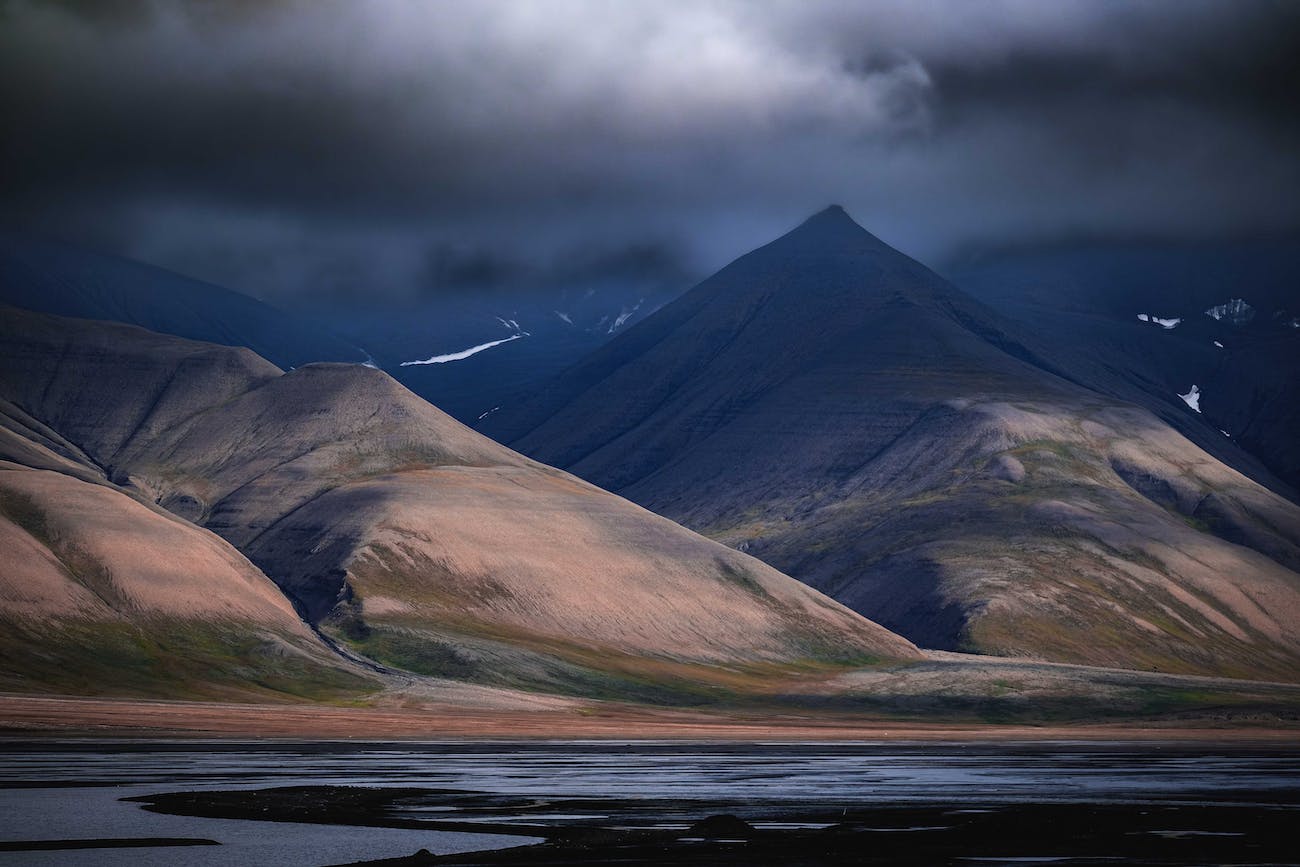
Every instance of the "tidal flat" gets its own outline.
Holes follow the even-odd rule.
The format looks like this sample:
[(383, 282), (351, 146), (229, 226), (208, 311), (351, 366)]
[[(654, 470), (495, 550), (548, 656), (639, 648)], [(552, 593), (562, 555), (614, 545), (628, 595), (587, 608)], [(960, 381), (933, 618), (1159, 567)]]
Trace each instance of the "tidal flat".
[(1298, 864), (1293, 831), (1300, 807), (1300, 744), (1268, 743), (1058, 741), (1029, 743), (916, 742), (728, 743), (566, 741), (514, 743), (158, 742), (67, 740), (0, 743), (0, 864), (529, 864), (591, 863), (782, 864)]

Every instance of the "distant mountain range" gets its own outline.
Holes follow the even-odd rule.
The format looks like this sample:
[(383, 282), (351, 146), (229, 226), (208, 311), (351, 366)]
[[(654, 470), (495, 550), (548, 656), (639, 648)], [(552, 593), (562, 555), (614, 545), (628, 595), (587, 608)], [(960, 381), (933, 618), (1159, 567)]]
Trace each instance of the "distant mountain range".
[(478, 295), (452, 295), (423, 302), (397, 314), (382, 308), (368, 314), (334, 314), (323, 318), (371, 352), (376, 363), (404, 385), (467, 425), (525, 399), (551, 378), (648, 316), (686, 287), (625, 280), (557, 288), (498, 289)]
[[(850, 678), (870, 699), (937, 678), (973, 678), (972, 668), (923, 660), (919, 646), (1170, 673), (1295, 681), (1300, 670), (1300, 508), (1295, 504), (1297, 337), (1284, 274), (1300, 272), (1285, 250), (1219, 253), (1180, 273), (1180, 250), (1007, 252), (950, 268), (966, 292), (875, 238), (833, 207), (679, 296), (633, 284), (431, 303), (416, 317), (320, 326), (238, 294), (150, 267), (11, 235), (0, 240), (0, 298), (17, 306), (0, 312), (0, 539), (15, 556), (0, 578), (2, 689), (188, 696), (357, 696), (411, 676), (497, 689), (680, 704), (738, 695), (801, 671), (817, 678), (884, 661), (915, 680)], [(420, 398), (435, 395), (496, 443)]]
[(307, 314), (282, 311), (248, 296), (146, 264), (15, 233), (0, 233), (0, 304), (64, 316), (121, 322), (194, 340), (247, 347), (285, 370), (320, 361), (362, 363), (384, 369), (413, 391), (467, 424), (503, 406), (522, 401), (543, 383), (660, 307), (684, 288), (657, 279), (591, 279), (557, 287), (498, 288), (480, 295), (453, 293), (400, 309), (315, 306)]
[[(1300, 651), (1300, 508), (1183, 436), (1151, 411), (1093, 388), (1074, 363), (1079, 343), (1003, 316), (873, 237), (833, 206), (785, 236), (739, 259), (562, 374), (528, 405), (503, 408), (479, 428), (529, 455), (564, 468), (778, 567), (923, 646), (1168, 671), (1294, 678)], [(1132, 316), (1135, 337), (1153, 343), (1165, 337), (1162, 327)], [(1217, 432), (1216, 450), (1250, 464), (1252, 458)]]
[(364, 362), (367, 354), (355, 345), (248, 296), (155, 267), (62, 244), (13, 233), (0, 233), (0, 303), (57, 315), (127, 323), (158, 332), (230, 346), (245, 346), (284, 369), (316, 361)]

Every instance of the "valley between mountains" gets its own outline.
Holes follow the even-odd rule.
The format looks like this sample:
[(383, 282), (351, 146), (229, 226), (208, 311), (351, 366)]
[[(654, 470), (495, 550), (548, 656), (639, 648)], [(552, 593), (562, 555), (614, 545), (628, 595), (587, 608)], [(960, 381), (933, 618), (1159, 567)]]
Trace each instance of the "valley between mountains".
[[(723, 719), (899, 719), (934, 722), (1294, 721), (1300, 713), (1300, 516), (1291, 490), (1230, 441), (1208, 450), (1147, 407), (1072, 373), (1072, 355), (876, 239), (833, 207), (630, 326), (521, 402), (488, 415), (475, 432), (369, 364), (329, 361), (282, 369), (249, 348), (236, 327), (218, 344), (97, 318), (0, 307), (0, 620), (0, 691), (30, 697), (80, 696), (609, 716), (623, 720), (682, 708)], [(300, 330), (293, 351), (312, 351)], [(238, 324), (238, 304), (219, 305)]]

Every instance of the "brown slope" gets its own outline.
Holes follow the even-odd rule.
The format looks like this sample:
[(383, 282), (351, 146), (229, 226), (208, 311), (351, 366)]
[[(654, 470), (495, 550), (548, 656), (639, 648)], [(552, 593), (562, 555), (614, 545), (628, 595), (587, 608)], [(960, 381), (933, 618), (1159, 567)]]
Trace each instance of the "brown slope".
[[(318, 697), (376, 689), (377, 682), (338, 657), (302, 621), (277, 587), (233, 547), (213, 534), (136, 499), (95, 476), (95, 469), (64, 458), (6, 426), (0, 437), (0, 550), (5, 551), (0, 576), (0, 689), (177, 697)], [(28, 465), (11, 460), (22, 453)]]
[[(49, 364), (36, 349), (42, 329), (29, 329), (5, 363), (21, 409), (35, 419), (68, 415), (61, 405), (68, 377), (78, 380), (78, 397), (100, 393), (123, 405), (110, 417), (152, 419), (124, 438), (84, 435), (77, 445), (143, 493), (228, 538), (287, 591), (309, 618), (387, 663), (477, 681), (603, 694), (636, 691), (647, 697), (668, 697), (665, 687), (684, 676), (716, 679), (717, 667), (832, 665), (873, 657), (915, 657), (915, 647), (756, 560), (694, 534), (561, 472), (533, 463), (458, 424), (381, 373), (358, 365), (314, 365), (270, 377), (258, 365), (243, 365), (244, 391), (229, 382), (238, 360), (216, 359), (211, 397), (205, 401), (202, 371), (190, 372), (183, 400), (155, 387), (136, 388), (113, 372), (115, 344), (132, 364), (159, 348), (160, 367), (202, 368), (198, 360), (213, 349), (140, 332), (115, 331), (113, 342), (82, 337), (100, 325), (68, 320), (56, 323), (58, 364)], [(165, 374), (149, 374), (145, 382), (170, 381)], [(93, 354), (65, 349), (91, 343)]]

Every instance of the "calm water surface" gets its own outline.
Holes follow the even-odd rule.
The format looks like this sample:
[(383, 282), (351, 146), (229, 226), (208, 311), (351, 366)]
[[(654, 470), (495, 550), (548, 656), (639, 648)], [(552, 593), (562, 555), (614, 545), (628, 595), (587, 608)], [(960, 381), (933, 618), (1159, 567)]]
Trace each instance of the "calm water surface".
[(812, 804), (1123, 802), (1252, 803), (1263, 809), (1296, 809), (1300, 804), (1300, 744), (1293, 748), (1175, 747), (1146, 744), (1065, 743), (1022, 745), (885, 744), (711, 745), (633, 743), (451, 744), (112, 743), (78, 742), (0, 743), (0, 841), (125, 837), (190, 837), (217, 840), (222, 846), (43, 852), (0, 852), (0, 864), (172, 865), (318, 865), (410, 854), (423, 847), (440, 853), (491, 849), (534, 842), (527, 837), (194, 818), (153, 814), (120, 798), (159, 792), (300, 785), (423, 787), (518, 795), (680, 799)]

